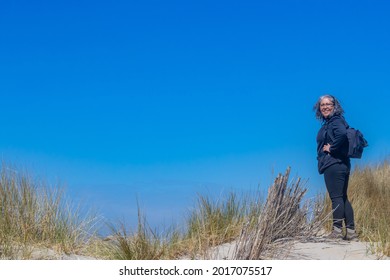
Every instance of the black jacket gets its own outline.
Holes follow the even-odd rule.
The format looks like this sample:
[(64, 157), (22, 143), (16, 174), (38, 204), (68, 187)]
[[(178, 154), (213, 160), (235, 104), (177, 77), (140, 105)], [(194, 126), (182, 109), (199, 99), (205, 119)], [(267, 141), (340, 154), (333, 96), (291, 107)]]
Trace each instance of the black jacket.
[[(317, 135), (317, 150), (318, 170), (320, 174), (323, 174), (324, 170), (328, 167), (336, 163), (340, 163), (342, 162), (350, 166), (350, 160), (347, 155), (348, 151), (348, 141), (346, 132), (347, 124), (343, 117), (339, 115), (335, 115), (325, 120), (325, 121)], [(330, 153), (323, 152), (323, 146), (326, 144), (331, 144)]]

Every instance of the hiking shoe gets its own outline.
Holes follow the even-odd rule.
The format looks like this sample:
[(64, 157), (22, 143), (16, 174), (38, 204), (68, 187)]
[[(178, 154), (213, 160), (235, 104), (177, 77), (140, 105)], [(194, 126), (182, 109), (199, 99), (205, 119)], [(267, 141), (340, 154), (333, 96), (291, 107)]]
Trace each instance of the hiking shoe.
[(343, 234), (342, 229), (334, 227), (331, 233), (326, 236), (325, 237), (325, 238), (330, 239), (336, 240), (340, 240), (344, 239), (344, 235)]
[(358, 235), (355, 230), (349, 229), (347, 229), (346, 240), (351, 241), (358, 241), (359, 239), (358, 240)]

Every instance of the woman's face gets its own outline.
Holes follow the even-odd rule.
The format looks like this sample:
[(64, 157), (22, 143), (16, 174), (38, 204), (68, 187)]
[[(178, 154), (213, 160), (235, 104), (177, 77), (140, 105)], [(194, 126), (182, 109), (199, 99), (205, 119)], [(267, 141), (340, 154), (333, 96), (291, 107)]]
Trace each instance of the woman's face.
[(320, 103), (320, 110), (324, 118), (327, 118), (333, 113), (334, 109), (334, 105), (330, 98), (325, 97), (325, 98), (322, 99)]

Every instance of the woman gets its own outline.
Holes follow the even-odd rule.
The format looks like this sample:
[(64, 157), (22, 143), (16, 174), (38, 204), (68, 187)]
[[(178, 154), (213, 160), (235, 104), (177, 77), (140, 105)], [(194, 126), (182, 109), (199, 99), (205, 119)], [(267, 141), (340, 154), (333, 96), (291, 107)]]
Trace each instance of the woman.
[[(322, 122), (322, 126), (317, 135), (317, 148), (318, 170), (320, 174), (324, 174), (325, 184), (332, 203), (333, 217), (333, 228), (332, 232), (328, 237), (334, 239), (338, 239), (357, 240), (357, 235), (355, 230), (353, 209), (348, 199), (347, 194), (348, 184), (351, 164), (347, 155), (348, 149), (348, 141), (346, 133), (347, 124), (343, 117), (344, 111), (336, 98), (330, 95), (325, 95), (320, 97), (314, 107), (316, 118)], [(343, 220), (346, 227), (345, 236), (343, 233)]]

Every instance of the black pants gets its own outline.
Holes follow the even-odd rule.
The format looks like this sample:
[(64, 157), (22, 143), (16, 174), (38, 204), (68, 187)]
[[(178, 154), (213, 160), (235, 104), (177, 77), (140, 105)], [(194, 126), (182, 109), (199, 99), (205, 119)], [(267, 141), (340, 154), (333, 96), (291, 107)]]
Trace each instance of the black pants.
[(348, 185), (350, 170), (350, 166), (346, 164), (342, 163), (337, 163), (330, 166), (325, 170), (324, 175), (325, 182), (326, 186), (328, 192), (332, 203), (333, 215), (333, 226), (340, 228), (342, 228), (344, 221), (347, 228), (351, 229), (355, 229), (353, 209), (348, 199), (347, 194)]

